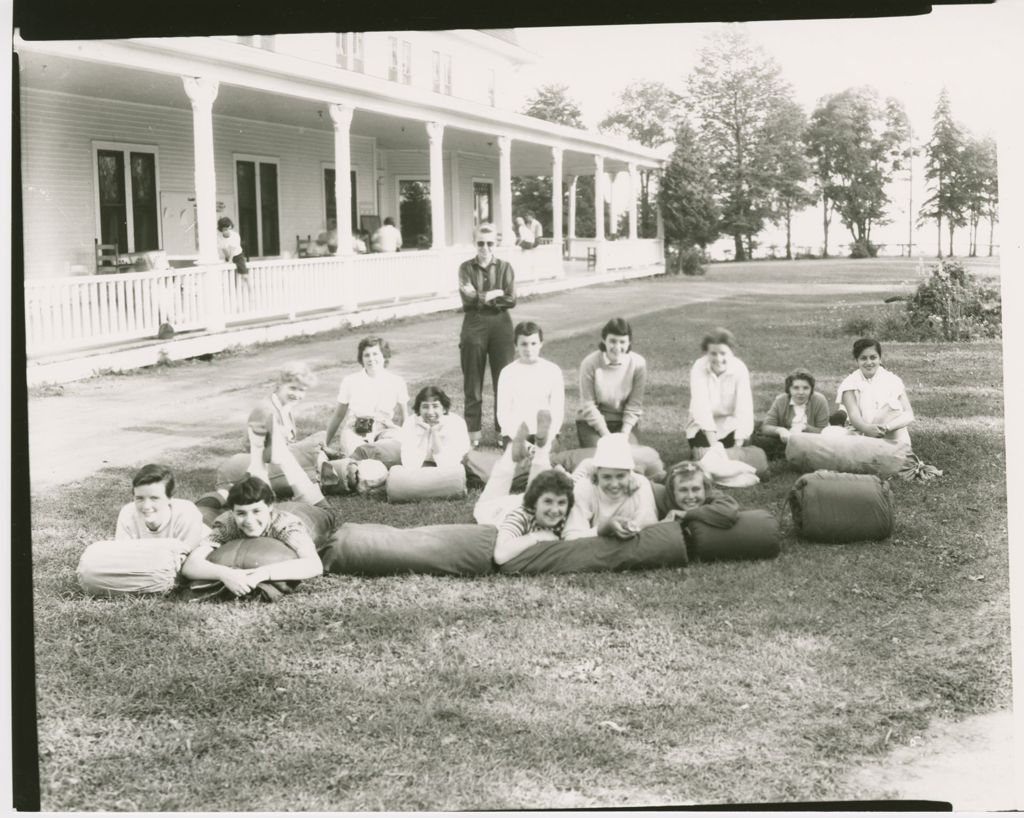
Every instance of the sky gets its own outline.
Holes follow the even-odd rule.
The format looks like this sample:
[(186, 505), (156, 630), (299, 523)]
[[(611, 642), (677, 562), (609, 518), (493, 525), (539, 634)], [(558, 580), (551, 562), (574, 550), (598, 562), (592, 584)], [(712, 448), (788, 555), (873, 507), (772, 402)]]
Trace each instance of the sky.
[[(858, 85), (873, 85), (882, 97), (892, 96), (904, 103), (918, 142), (926, 141), (931, 131), (931, 120), (941, 88), (949, 90), (954, 117), (976, 135), (1007, 133), (1006, 112), (1013, 112), (1005, 84), (1009, 71), (1021, 68), (1023, 2), (1013, 0), (985, 6), (936, 6), (930, 14), (915, 17), (832, 20), (763, 21), (738, 24), (778, 62), (798, 101), (809, 113), (821, 97)], [(521, 45), (535, 54), (538, 61), (519, 70), (514, 107), (519, 110), (539, 86), (551, 82), (568, 84), (571, 94), (581, 105), (587, 127), (594, 127), (615, 106), (619, 92), (633, 79), (659, 79), (682, 93), (706, 35), (723, 27), (720, 23), (516, 29)], [(920, 158), (914, 180), (902, 175), (890, 188), (892, 224), (875, 228), (874, 241), (906, 242), (917, 210), (927, 194)], [(809, 245), (821, 242), (821, 215), (809, 208), (794, 223), (794, 242)], [(934, 226), (915, 228), (914, 241), (934, 248)], [(835, 219), (829, 243), (851, 240), (848, 233)], [(766, 244), (785, 240), (779, 231), (768, 231), (762, 238)], [(616, 184), (617, 203), (627, 200), (623, 179)], [(987, 224), (982, 232), (987, 241)]]

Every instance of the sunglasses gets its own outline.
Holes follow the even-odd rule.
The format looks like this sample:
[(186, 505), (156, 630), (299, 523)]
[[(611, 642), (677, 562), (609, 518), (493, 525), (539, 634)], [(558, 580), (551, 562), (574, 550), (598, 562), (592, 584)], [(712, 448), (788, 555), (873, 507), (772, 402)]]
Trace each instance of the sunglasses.
[(493, 247), (495, 246), (495, 242), (489, 242), (479, 241), (476, 243), (478, 248), (479, 247)]

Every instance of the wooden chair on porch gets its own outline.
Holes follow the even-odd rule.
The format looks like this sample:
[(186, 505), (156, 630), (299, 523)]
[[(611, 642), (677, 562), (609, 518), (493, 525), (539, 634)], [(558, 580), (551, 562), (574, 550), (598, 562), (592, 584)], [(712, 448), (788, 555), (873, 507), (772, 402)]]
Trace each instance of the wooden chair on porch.
[(107, 244), (101, 243), (99, 239), (94, 239), (96, 263), (96, 273), (115, 273), (119, 272), (118, 262), (119, 254), (118, 244), (116, 242)]
[(314, 243), (310, 235), (308, 235), (303, 239), (300, 235), (296, 235), (296, 257), (306, 257), (311, 255), (310, 251)]

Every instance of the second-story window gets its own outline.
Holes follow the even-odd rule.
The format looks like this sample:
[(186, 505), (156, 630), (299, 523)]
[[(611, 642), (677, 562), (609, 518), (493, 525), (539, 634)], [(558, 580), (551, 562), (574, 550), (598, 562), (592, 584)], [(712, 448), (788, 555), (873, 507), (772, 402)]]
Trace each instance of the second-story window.
[(275, 51), (275, 35), (248, 35), (246, 36), (238, 36), (239, 43), (253, 47), (261, 48), (270, 51)]
[(496, 72), (493, 68), (489, 70), (488, 81), (488, 93), (489, 103), (492, 107), (496, 105)]
[(452, 59), (450, 55), (435, 51), (433, 53), (433, 90), (438, 93), (443, 93), (448, 95), (452, 95)]
[(437, 51), (432, 51), (433, 63), (433, 91), (440, 93), (441, 91), (441, 54)]
[(411, 85), (412, 80), (412, 64), (411, 43), (407, 41), (402, 41), (401, 64), (401, 80), (403, 84)]
[(388, 71), (388, 79), (392, 81), (398, 81), (399, 75), (399, 42), (397, 37), (389, 36), (390, 54), (390, 61)]
[(352, 63), (351, 67), (353, 71), (364, 72), (364, 37), (363, 33), (352, 33)]
[(359, 72), (364, 72), (364, 50), (362, 33), (337, 33), (336, 38), (336, 62), (338, 66)]
[(348, 39), (350, 35), (343, 33), (336, 33), (336, 45), (335, 49), (336, 55), (336, 64), (341, 67), (345, 68), (349, 68), (349, 60)]

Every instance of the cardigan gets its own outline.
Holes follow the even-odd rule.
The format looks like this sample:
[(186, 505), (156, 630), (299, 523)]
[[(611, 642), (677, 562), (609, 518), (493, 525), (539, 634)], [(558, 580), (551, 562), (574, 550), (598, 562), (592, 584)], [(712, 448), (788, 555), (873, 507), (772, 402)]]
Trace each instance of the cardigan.
[[(782, 393), (776, 397), (765, 418), (762, 425), (762, 431), (767, 432), (774, 428), (780, 428), (791, 429), (794, 415), (794, 411), (789, 393)], [(817, 392), (812, 392), (806, 405), (807, 421), (803, 431), (810, 433), (818, 433), (829, 424), (829, 410), (827, 398)]]

